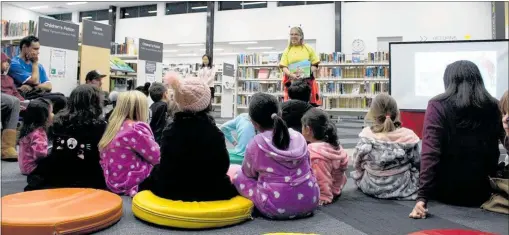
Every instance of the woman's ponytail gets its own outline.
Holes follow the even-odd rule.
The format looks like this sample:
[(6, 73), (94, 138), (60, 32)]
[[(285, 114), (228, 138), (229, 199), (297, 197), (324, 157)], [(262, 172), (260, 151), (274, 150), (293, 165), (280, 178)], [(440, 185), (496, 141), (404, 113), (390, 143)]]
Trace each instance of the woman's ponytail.
[(383, 123), (381, 132), (391, 132), (395, 130), (396, 128), (395, 124), (390, 115), (386, 115)]
[(273, 144), (279, 149), (284, 150), (288, 149), (290, 142), (290, 136), (288, 128), (286, 124), (282, 118), (274, 112), (271, 116), (271, 117), (274, 121), (273, 128)]
[(337, 151), (340, 147), (340, 144), (338, 139), (337, 130), (335, 124), (329, 121), (327, 124), (325, 132), (325, 136), (324, 141), (328, 143), (334, 147)]

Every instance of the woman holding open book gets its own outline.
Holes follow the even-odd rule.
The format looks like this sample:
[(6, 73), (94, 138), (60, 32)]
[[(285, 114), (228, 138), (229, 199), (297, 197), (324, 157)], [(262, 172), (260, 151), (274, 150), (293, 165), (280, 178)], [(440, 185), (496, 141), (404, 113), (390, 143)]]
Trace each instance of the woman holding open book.
[(312, 88), (310, 103), (316, 106), (321, 105), (321, 101), (319, 96), (314, 74), (316, 73), (320, 61), (313, 48), (310, 46), (304, 43), (304, 35), (302, 29), (299, 27), (293, 27), (290, 31), (290, 43), (283, 53), (279, 65), (282, 69), (284, 73), (283, 79), (284, 91), (284, 96), (285, 102), (288, 98), (287, 89), (293, 80), (300, 79), (306, 79)]

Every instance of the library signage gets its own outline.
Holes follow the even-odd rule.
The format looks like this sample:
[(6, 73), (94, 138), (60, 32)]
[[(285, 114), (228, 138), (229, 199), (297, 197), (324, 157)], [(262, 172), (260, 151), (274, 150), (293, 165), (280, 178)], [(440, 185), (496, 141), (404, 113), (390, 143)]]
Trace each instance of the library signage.
[(145, 73), (148, 74), (155, 74), (156, 70), (156, 68), (157, 62), (151, 61), (146, 61), (145, 69)]
[(103, 24), (88, 20), (84, 20), (83, 23), (83, 42), (82, 40), (83, 45), (86, 45), (109, 49), (111, 48), (111, 41), (112, 27), (109, 25)]
[(227, 76), (234, 77), (234, 66), (232, 64), (224, 63), (223, 66), (223, 75)]
[(163, 53), (163, 43), (142, 39), (140, 37), (139, 42), (139, 59), (142, 60), (158, 62), (162, 63)]
[(51, 19), (43, 17), (39, 17), (38, 37), (40, 44), (44, 46), (57, 48), (78, 51), (79, 25), (67, 22)]

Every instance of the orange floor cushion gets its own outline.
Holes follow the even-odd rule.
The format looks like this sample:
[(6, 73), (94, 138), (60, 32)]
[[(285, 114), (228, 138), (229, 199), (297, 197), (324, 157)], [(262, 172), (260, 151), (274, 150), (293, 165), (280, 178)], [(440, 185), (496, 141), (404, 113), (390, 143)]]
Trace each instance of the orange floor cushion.
[(88, 234), (108, 227), (120, 220), (122, 216), (122, 199), (117, 195), (106, 191), (93, 189), (71, 188), (64, 188), (60, 189), (54, 189), (25, 192), (8, 195), (1, 198), (1, 234), (6, 235), (35, 235), (78, 234)]

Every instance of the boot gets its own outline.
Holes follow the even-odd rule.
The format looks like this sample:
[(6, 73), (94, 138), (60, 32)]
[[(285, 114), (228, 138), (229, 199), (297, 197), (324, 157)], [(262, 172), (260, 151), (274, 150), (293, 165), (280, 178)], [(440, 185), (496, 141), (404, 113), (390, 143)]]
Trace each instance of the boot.
[(1, 146), (1, 160), (12, 161), (17, 161), (18, 157), (18, 155), (16, 151), (16, 141), (17, 131), (13, 129), (6, 129), (2, 132), (1, 139), (2, 137)]

